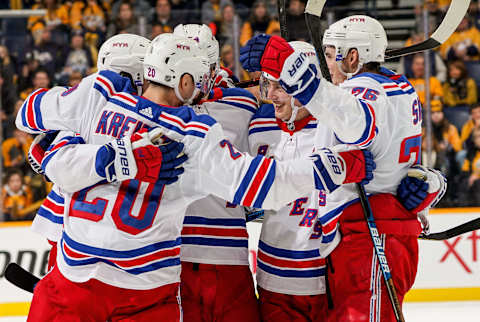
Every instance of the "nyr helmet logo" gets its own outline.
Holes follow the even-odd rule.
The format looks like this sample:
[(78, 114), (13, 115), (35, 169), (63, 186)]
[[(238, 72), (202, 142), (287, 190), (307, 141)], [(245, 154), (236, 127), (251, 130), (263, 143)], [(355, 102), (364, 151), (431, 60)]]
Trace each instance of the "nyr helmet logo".
[(190, 46), (181, 44), (177, 44), (176, 47), (177, 45), (177, 49), (187, 50), (190, 51)]
[(122, 48), (124, 47), (128, 47), (128, 43), (122, 42), (116, 42), (118, 43), (114, 43), (113, 42), (112, 47), (118, 47)]
[(349, 20), (349, 22), (365, 22), (365, 18), (351, 17)]
[(288, 70), (289, 75), (292, 77), (295, 75), (298, 69), (299, 68), (300, 68), (305, 61), (306, 57), (306, 54), (302, 52), (300, 55), (294, 62)]

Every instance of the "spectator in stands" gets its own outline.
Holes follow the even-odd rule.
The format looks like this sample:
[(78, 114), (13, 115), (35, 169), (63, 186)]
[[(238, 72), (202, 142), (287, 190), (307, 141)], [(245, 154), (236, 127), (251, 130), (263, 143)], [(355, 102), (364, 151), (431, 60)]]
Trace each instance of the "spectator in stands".
[(13, 137), (12, 137), (5, 140), (2, 144), (2, 153), (4, 165), (5, 168), (10, 168), (14, 167), (22, 170), (23, 173), (28, 174), (32, 173), (30, 166), (28, 162), (28, 151), (33, 140), (33, 138), (28, 134), (15, 128)]
[[(461, 141), (456, 127), (450, 123), (444, 116), (442, 104), (440, 100), (431, 100), (431, 114), (433, 137), (433, 148), (434, 154), (433, 167), (442, 171), (447, 177), (452, 169), (451, 168), (456, 166), (456, 155), (462, 148)], [(426, 151), (425, 131), (423, 131), (422, 151)], [(427, 161), (426, 156), (422, 160)]]
[(77, 86), (81, 81), (83, 77), (82, 73), (81, 73), (77, 71), (73, 71), (70, 75), (69, 77), (68, 86), (71, 87)]
[[(239, 62), (235, 60), (233, 49), (233, 45), (228, 44), (221, 46), (220, 55), (220, 62), (222, 67), (226, 68), (228, 73), (230, 74), (230, 73), (235, 71), (236, 66)], [(250, 79), (247, 72), (243, 69), (240, 64), (239, 69), (240, 67), (240, 78), (241, 80), (245, 80)], [(232, 79), (234, 79), (233, 76)]]
[(33, 77), (32, 81), (33, 87), (25, 90), (21, 93), (20, 92), (20, 97), (23, 101), (27, 98), (30, 93), (37, 89), (42, 88), (49, 88), (50, 86), (50, 78), (48, 74), (45, 70), (39, 69), (33, 73)]
[(127, 0), (121, 1), (115, 0), (117, 1), (112, 1), (114, 2), (112, 6), (110, 17), (112, 21), (118, 20), (117, 19), (121, 11), (121, 9), (122, 5), (126, 2), (128, 2), (133, 11), (133, 15), (136, 17), (140, 17), (142, 16), (147, 17), (148, 15), (151, 11), (151, 7), (147, 0)]
[(136, 17), (135, 17), (132, 6), (129, 0), (122, 0), (120, 3), (118, 17), (108, 26), (107, 35), (107, 39), (116, 34), (123, 33), (140, 34), (140, 32)]
[(83, 34), (79, 30), (72, 35), (70, 48), (68, 50), (66, 56), (66, 61), (63, 73), (66, 74), (68, 80), (69, 75), (74, 71), (79, 71), (82, 75), (86, 75), (93, 66), (93, 62), (92, 53), (89, 48), (85, 47)]
[(6, 82), (12, 83), (16, 83), (17, 80), (16, 69), (8, 50), (6, 46), (0, 46), (0, 69), (2, 77)]
[[(157, 0), (156, 5), (151, 14), (149, 21), (149, 26), (155, 25), (162, 25), (162, 33), (171, 33), (176, 25), (181, 23), (185, 23), (184, 17), (180, 15), (176, 15), (172, 14), (171, 8), (171, 4), (169, 0)], [(151, 27), (148, 31), (149, 35), (151, 32)]]
[(85, 34), (85, 42), (90, 46), (97, 47), (105, 40), (106, 26), (105, 8), (96, 0), (75, 0), (72, 5), (70, 12), (70, 21), (72, 29), (77, 30), (83, 30)]
[(461, 22), (454, 33), (439, 47), (443, 58), (449, 61), (456, 60), (470, 61), (471, 60), (478, 61), (480, 57), (479, 55), (480, 41), (480, 31), (474, 26), (471, 25), (467, 14)]
[(467, 70), (463, 61), (456, 60), (448, 63), (448, 80), (443, 84), (444, 102), (446, 106), (468, 106), (477, 102), (477, 86), (474, 80), (468, 76)]
[(54, 74), (63, 67), (65, 59), (64, 48), (60, 45), (59, 45), (52, 41), (51, 34), (50, 30), (47, 28), (43, 28), (39, 38), (36, 41), (32, 48), (26, 51), (25, 58), (26, 61), (30, 61), (33, 60), (38, 61), (40, 67), (46, 70), (51, 78)]
[[(418, 95), (421, 102), (422, 106), (425, 106), (425, 82), (424, 75), (425, 71), (424, 56), (423, 54), (416, 54), (413, 59), (411, 67), (413, 75), (413, 77), (408, 79), (412, 85), (415, 89)], [(429, 84), (430, 86), (430, 100), (441, 100), (443, 97), (443, 89), (441, 84), (439, 80), (435, 77), (431, 75)]]
[(162, 24), (156, 23), (151, 25), (150, 35), (149, 39), (152, 40), (159, 35), (164, 33), (167, 31), (164, 31), (164, 27)]
[(289, 40), (299, 40), (308, 42), (310, 38), (309, 36), (308, 29), (306, 25), (304, 13), (305, 6), (305, 2), (302, 0), (290, 0), (287, 12), (287, 22), (289, 26), (294, 26), (294, 28), (289, 28)]
[(223, 11), (225, 6), (229, 5), (233, 7), (233, 2), (230, 0), (208, 0), (203, 2), (201, 10), (201, 22), (204, 24), (216, 23), (220, 23), (224, 17), (223, 16)]
[(225, 44), (229, 44), (233, 46), (235, 40), (234, 33), (235, 27), (234, 29), (235, 16), (237, 16), (237, 21), (238, 19), (239, 24), (238, 28), (240, 28), (240, 18), (236, 15), (235, 10), (234, 6), (230, 4), (226, 4), (226, 5), (222, 7), (222, 21), (215, 23), (210, 23), (210, 27), (212, 30), (212, 32), (219, 42), (220, 47)]
[(1, 119), (3, 123), (3, 138), (8, 138), (13, 137), (14, 133), (14, 131), (16, 128), (15, 122), (17, 114), (24, 102), (24, 100), (18, 99), (14, 105), (14, 108), (13, 113), (7, 114), (1, 114)]
[[(435, 76), (441, 83), (445, 82), (447, 77), (447, 68), (442, 58), (438, 52), (433, 50), (429, 50), (430, 65), (430, 69), (431, 75)], [(413, 58), (416, 54), (411, 54), (400, 58), (400, 62), (397, 69), (397, 73), (405, 75), (408, 78), (413, 78), (412, 64)], [(423, 33), (417, 33), (412, 33), (411, 37), (407, 39), (404, 46), (407, 47), (424, 41), (425, 37)]]
[(69, 15), (67, 7), (56, 0), (42, 0), (40, 3), (33, 5), (31, 9), (46, 9), (47, 11), (46, 16), (33, 16), (29, 17), (27, 27), (35, 37), (35, 33), (42, 33), (42, 29), (46, 28), (52, 32), (54, 42), (60, 45), (64, 45), (67, 40), (69, 28)]
[(258, 34), (264, 33), (269, 34), (276, 30), (280, 28), (278, 21), (272, 19), (268, 14), (265, 0), (257, 0), (254, 4), (251, 13), (250, 18), (243, 24), (240, 36), (240, 43), (243, 47), (249, 39)]
[(457, 186), (460, 196), (460, 206), (480, 206), (480, 135), (480, 128), (475, 128), (472, 133), (472, 141), (473, 145), (467, 149), (467, 155), (462, 168), (462, 175)]
[(32, 195), (30, 189), (25, 185), (23, 175), (21, 171), (17, 169), (13, 169), (6, 175), (6, 182), (2, 189), (3, 211), (6, 221), (21, 220), (29, 220), (33, 219), (32, 213), (26, 213), (21, 211), (32, 204)]
[(473, 148), (473, 140), (471, 136), (472, 133), (475, 128), (480, 128), (480, 103), (477, 103), (470, 106), (470, 118), (463, 126), (461, 130), (461, 137), (460, 135), (462, 145), (468, 150)]
[(0, 117), (4, 118), (12, 113), (17, 97), (17, 89), (15, 85), (13, 80), (14, 76), (10, 73), (12, 72), (6, 68), (1, 68), (2, 66), (0, 67), (0, 111), (3, 115)]

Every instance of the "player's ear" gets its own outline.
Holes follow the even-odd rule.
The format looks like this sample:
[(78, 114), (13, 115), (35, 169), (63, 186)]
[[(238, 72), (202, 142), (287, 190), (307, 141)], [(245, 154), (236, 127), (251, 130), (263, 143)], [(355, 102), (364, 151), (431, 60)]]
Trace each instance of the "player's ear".
[(354, 70), (356, 70), (359, 63), (359, 54), (357, 49), (354, 48), (349, 51), (349, 52), (346, 59), (348, 60), (348, 65)]

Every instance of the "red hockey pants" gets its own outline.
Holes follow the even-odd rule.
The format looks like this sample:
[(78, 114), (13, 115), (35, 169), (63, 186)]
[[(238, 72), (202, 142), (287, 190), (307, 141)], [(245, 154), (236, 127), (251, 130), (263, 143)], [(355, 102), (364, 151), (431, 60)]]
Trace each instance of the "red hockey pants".
[(43, 321), (47, 322), (80, 321), (132, 321), (139, 322), (162, 321), (175, 322), (180, 321), (181, 313), (178, 296), (178, 282), (149, 290), (134, 290), (115, 287), (93, 279), (83, 283), (75, 283), (65, 278), (56, 265), (35, 287), (33, 299), (27, 321), (32, 322)]
[(255, 322), (260, 321), (258, 303), (255, 293), (253, 279), (250, 269), (247, 265), (224, 265), (202, 264), (187, 262), (182, 262), (181, 283), (180, 289), (181, 293), (182, 307), (184, 315), (184, 321), (193, 322)]
[(327, 298), (325, 294), (313, 295), (290, 295), (273, 292), (260, 288), (259, 289), (259, 294), (261, 317), (262, 321), (302, 322), (303, 321), (308, 322), (312, 321), (317, 322), (327, 321)]

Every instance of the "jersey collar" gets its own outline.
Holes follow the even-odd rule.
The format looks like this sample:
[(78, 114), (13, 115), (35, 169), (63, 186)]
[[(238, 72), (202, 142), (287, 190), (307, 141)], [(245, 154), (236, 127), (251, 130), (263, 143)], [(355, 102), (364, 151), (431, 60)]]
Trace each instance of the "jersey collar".
[(285, 122), (278, 118), (276, 118), (276, 121), (281, 130), (288, 133), (289, 133), (291, 137), (294, 133), (299, 131), (303, 129), (311, 120), (315, 120), (315, 118), (311, 115), (308, 116), (300, 120), (294, 122), (295, 127), (293, 131), (288, 129), (287, 125)]

